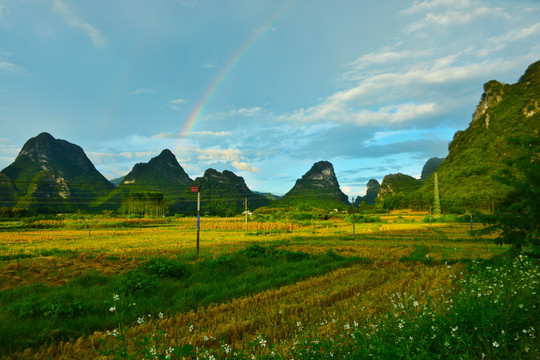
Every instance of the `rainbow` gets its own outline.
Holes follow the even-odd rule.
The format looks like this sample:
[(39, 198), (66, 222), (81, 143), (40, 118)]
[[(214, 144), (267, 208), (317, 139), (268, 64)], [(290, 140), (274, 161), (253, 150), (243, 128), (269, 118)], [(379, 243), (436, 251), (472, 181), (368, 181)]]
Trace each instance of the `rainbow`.
[(297, 0), (283, 6), (278, 12), (272, 15), (259, 30), (254, 32), (248, 39), (234, 54), (214, 79), (209, 86), (201, 99), (190, 114), (180, 134), (180, 138), (177, 145), (174, 150), (174, 154), (179, 154), (183, 144), (183, 142), (194, 128), (201, 116), (205, 108), (217, 92), (227, 77), (248, 51), (254, 44), (272, 29), (274, 25), (292, 11), (302, 0)]

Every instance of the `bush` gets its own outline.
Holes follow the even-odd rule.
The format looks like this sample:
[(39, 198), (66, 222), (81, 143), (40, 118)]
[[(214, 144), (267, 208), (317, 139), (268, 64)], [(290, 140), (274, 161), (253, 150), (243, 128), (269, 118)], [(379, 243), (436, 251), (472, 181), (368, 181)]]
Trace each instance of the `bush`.
[(155, 275), (160, 278), (166, 277), (175, 278), (181, 278), (186, 276), (190, 273), (189, 269), (187, 265), (178, 261), (177, 261), (162, 258), (158, 259), (152, 259), (144, 263), (143, 269), (147, 273), (151, 275)]
[(90, 310), (81, 300), (75, 298), (72, 294), (63, 292), (61, 293), (45, 297), (39, 294), (33, 294), (22, 299), (12, 304), (8, 307), (8, 311), (16, 315), (19, 319), (32, 318), (47, 318), (56, 319), (73, 318), (82, 314)]
[(135, 270), (129, 272), (124, 275), (122, 282), (124, 285), (124, 289), (126, 293), (131, 294), (138, 292), (148, 292), (156, 288), (159, 283), (159, 279), (157, 275), (148, 273), (139, 268)]
[[(360, 214), (354, 214), (354, 217), (355, 223), (377, 223), (381, 222), (381, 218), (378, 216), (372, 216)], [(353, 223), (352, 222), (353, 219), (352, 214), (350, 214), (346, 216), (344, 220), (349, 223)]]

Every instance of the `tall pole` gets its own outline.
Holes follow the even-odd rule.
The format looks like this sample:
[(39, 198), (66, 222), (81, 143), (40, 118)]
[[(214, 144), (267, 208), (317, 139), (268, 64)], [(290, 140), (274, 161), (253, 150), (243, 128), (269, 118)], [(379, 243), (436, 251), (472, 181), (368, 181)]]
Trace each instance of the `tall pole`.
[(351, 199), (352, 199), (351, 203), (352, 211), (352, 216), (353, 232), (353, 237), (355, 234), (355, 222), (354, 205), (354, 198), (352, 195)]
[(196, 241), (197, 253), (197, 259), (199, 258), (200, 250), (199, 239), (200, 241), (200, 181), (199, 184), (197, 188), (197, 237)]
[(245, 199), (245, 231), (247, 232), (248, 215), (247, 196)]

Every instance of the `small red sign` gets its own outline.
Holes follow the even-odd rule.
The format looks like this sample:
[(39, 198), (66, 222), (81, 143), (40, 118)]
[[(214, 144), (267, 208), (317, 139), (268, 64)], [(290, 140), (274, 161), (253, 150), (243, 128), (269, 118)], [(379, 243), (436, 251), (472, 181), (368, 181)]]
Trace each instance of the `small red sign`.
[(191, 186), (191, 192), (193, 193), (197, 193), (198, 191), (198, 186)]

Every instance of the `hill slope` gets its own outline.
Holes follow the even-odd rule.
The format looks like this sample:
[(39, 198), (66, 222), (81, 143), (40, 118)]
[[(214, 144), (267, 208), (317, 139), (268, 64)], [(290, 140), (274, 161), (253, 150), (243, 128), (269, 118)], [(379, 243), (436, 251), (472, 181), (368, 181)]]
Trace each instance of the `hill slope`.
[(273, 203), (273, 206), (306, 206), (315, 207), (323, 209), (343, 208), (349, 204), (348, 198), (340, 189), (332, 164), (327, 161), (321, 161), (314, 164), (310, 170), (300, 179), (297, 180), (293, 188), (281, 198)]
[[(244, 179), (227, 170), (220, 172), (214, 169), (207, 169), (203, 176), (195, 179), (190, 186), (200, 186), (201, 198), (201, 214), (224, 216), (232, 216), (242, 213), (245, 209), (245, 198), (248, 202), (248, 209), (253, 210), (259, 207), (268, 205), (271, 201), (263, 196), (253, 193), (246, 185)], [(196, 213), (197, 193), (192, 193), (190, 187), (183, 191), (175, 203), (171, 207), (171, 211), (192, 215)]]
[(53, 211), (68, 211), (76, 209), (90, 209), (97, 198), (115, 188), (102, 174), (98, 172), (81, 147), (63, 140), (56, 139), (47, 133), (42, 133), (37, 136), (28, 140), (23, 147), (14, 162), (4, 169), (2, 173), (11, 180), (15, 187), (17, 207), (44, 208)]
[[(449, 154), (438, 170), (439, 189), (443, 211), (456, 210), (460, 208), (494, 208), (507, 194), (510, 190), (492, 177), (504, 167), (504, 161), (519, 157), (520, 149), (515, 145), (510, 144), (505, 140), (509, 137), (519, 138), (528, 135), (538, 137), (540, 129), (540, 61), (529, 66), (525, 73), (516, 84), (508, 85), (494, 80), (484, 84), (484, 92), (474, 114), (471, 122), (466, 130), (457, 132), (449, 146)], [(421, 199), (424, 204), (432, 198), (433, 190), (433, 178), (429, 178), (416, 196)]]
[(128, 192), (139, 191), (150, 191), (161, 192), (172, 201), (180, 195), (192, 181), (184, 170), (179, 164), (173, 153), (169, 150), (165, 148), (158, 156), (153, 158), (147, 163), (138, 163), (133, 168), (123, 179), (118, 187), (119, 190)]
[(362, 197), (358, 196), (355, 201), (355, 206), (356, 206), (360, 205), (364, 200), (368, 205), (374, 205), (379, 192), (381, 188), (381, 186), (379, 182), (375, 179), (370, 179), (367, 184), (366, 189), (366, 195)]

